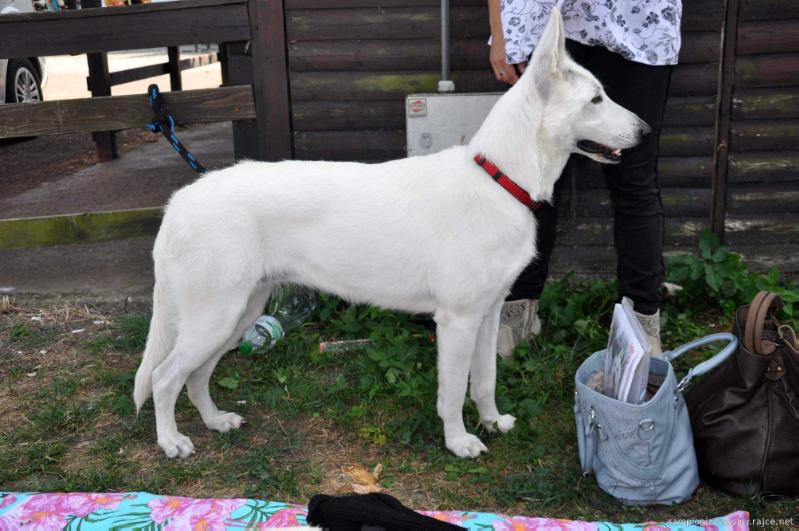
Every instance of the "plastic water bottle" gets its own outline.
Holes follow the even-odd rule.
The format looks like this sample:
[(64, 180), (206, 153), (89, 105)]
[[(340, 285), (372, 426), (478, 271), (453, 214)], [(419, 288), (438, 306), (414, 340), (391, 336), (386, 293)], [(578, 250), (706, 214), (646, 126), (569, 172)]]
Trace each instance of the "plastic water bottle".
[(239, 350), (245, 353), (249, 353), (254, 349), (262, 347), (266, 344), (266, 349), (271, 349), (275, 343), (284, 337), (285, 332), (281, 324), (275, 317), (268, 315), (261, 315), (252, 326), (245, 331), (242, 341), (239, 346)]
[(285, 336), (286, 331), (300, 327), (307, 319), (316, 307), (316, 293), (312, 290), (303, 287), (286, 285), (275, 289), (267, 306), (267, 314), (263, 315), (249, 328), (245, 332), (238, 349), (244, 353), (248, 353), (257, 348), (264, 347), (267, 351)]
[(356, 339), (352, 340), (344, 340), (324, 341), (319, 343), (319, 353), (340, 354), (354, 352), (364, 350), (372, 346), (375, 343), (369, 339)]

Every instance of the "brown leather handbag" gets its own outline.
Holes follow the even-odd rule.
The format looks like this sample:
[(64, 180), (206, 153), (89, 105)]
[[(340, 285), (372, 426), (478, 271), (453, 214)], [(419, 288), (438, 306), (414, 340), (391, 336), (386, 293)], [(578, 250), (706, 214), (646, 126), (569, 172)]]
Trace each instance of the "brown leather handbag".
[(747, 496), (762, 494), (799, 495), (799, 341), (793, 329), (778, 322), (774, 314), (783, 304), (776, 294), (764, 291), (757, 294), (750, 305), (740, 307), (736, 313), (733, 332), (740, 340), (737, 352), (718, 368), (693, 387), (685, 396), (692, 425), (700, 475), (707, 483), (729, 494)]

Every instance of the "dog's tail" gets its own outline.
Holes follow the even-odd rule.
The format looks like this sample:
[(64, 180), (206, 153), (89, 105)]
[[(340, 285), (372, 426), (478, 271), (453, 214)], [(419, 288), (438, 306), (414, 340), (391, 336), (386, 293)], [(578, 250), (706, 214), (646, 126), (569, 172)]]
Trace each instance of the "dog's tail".
[(143, 357), (135, 377), (133, 398), (136, 406), (137, 415), (144, 403), (152, 395), (152, 372), (169, 354), (175, 343), (175, 332), (173, 322), (164, 305), (167, 298), (160, 283), (156, 281), (153, 300), (153, 312)]

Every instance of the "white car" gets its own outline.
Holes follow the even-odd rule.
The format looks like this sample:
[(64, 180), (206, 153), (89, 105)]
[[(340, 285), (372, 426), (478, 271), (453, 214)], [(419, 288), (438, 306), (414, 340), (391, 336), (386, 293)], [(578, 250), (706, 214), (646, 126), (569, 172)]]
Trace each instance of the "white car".
[[(17, 103), (43, 101), (42, 87), (46, 84), (47, 72), (44, 58), (30, 57), (28, 58), (0, 59), (0, 103)], [(0, 16), (12, 16), (17, 13), (34, 12), (34, 6), (32, 0), (0, 0)]]

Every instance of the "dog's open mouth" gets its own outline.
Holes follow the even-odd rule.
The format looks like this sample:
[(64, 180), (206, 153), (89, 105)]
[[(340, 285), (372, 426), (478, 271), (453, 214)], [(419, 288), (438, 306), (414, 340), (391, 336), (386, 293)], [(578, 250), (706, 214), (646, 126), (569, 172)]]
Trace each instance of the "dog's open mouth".
[(588, 140), (581, 140), (577, 142), (577, 147), (581, 150), (587, 153), (599, 155), (611, 162), (617, 162), (620, 160), (622, 153), (620, 148), (613, 148), (609, 146)]

